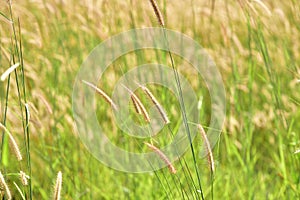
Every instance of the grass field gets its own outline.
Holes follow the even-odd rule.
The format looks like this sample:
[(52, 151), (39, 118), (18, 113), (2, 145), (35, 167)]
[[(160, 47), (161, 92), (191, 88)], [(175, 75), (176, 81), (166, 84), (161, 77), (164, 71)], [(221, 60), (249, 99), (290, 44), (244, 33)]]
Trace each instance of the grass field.
[[(217, 145), (212, 149), (216, 169), (212, 175), (207, 159), (198, 157), (203, 139), (199, 133), (192, 143), (196, 158), (190, 148), (179, 161), (172, 162), (177, 171), (175, 176), (166, 168), (154, 172), (133, 174), (117, 171), (102, 164), (88, 151), (78, 136), (74, 122), (72, 108), (72, 94), (75, 78), (81, 65), (93, 49), (100, 43), (114, 35), (135, 28), (158, 27), (159, 23), (149, 1), (127, 0), (122, 1), (92, 0), (73, 1), (69, 0), (24, 0), (22, 1), (0, 1), (0, 74), (16, 63), (21, 63), (0, 85), (1, 106), (0, 115), (1, 122), (13, 136), (20, 149), (23, 159), (19, 162), (15, 155), (14, 148), (7, 133), (2, 132), (0, 144), (1, 150), (1, 159), (0, 170), (14, 199), (56, 199), (54, 186), (58, 172), (62, 171), (62, 180), (61, 199), (300, 199), (300, 110), (300, 0), (294, 0), (225, 0), (209, 1), (199, 0), (179, 1), (157, 0), (166, 28), (181, 32), (199, 43), (205, 49), (215, 62), (222, 76), (226, 93), (226, 118)], [(165, 64), (172, 67), (168, 52), (147, 50), (133, 52), (121, 57), (111, 65), (97, 85), (110, 95), (114, 85), (123, 74), (144, 62)], [(123, 134), (114, 123), (110, 107), (101, 96), (97, 96), (97, 117), (108, 138), (116, 145), (126, 150), (150, 151), (142, 142), (150, 142), (149, 138), (142, 140)], [(175, 131), (181, 121), (180, 103), (165, 88), (148, 85), (151, 91), (169, 115), (171, 123), (156, 136), (150, 139), (163, 146), (169, 143), (172, 138), (169, 131)], [(208, 131), (211, 114), (211, 104), (208, 90), (202, 79), (197, 77), (189, 65), (182, 59), (174, 55), (175, 68), (189, 80), (197, 96), (202, 102), (199, 114), (203, 127)], [(136, 91), (147, 109), (151, 106), (151, 101), (142, 95), (142, 91)], [(0, 198), (8, 199), (6, 188), (2, 182), (0, 189)], [(28, 184), (24, 185), (20, 179), (20, 170), (29, 176)], [(130, 104), (131, 115), (135, 115), (133, 107)], [(197, 176), (202, 180), (200, 189)], [(194, 158), (197, 162), (195, 167)]]

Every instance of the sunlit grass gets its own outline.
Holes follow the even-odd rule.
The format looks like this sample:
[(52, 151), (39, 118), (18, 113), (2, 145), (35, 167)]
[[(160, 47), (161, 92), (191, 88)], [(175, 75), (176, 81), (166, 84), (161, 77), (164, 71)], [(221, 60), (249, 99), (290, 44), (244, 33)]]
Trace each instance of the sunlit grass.
[[(38, 1), (12, 1), (12, 17), (9, 6), (4, 0), (0, 4), (0, 74), (17, 62), (22, 65), (4, 81), (0, 83), (1, 107), (1, 123), (7, 127), (20, 145), (21, 153), (25, 159), (20, 164), (15, 158), (5, 138), (1, 140), (2, 152), (0, 169), (14, 197), (19, 200), (21, 196), (14, 183), (18, 185), (26, 198), (30, 199), (30, 184), (33, 199), (48, 199), (52, 196), (54, 181), (59, 170), (63, 175), (61, 199), (179, 199), (187, 193), (193, 198), (200, 198), (196, 190), (197, 182), (192, 153), (188, 150), (182, 160), (173, 163), (178, 175), (175, 179), (167, 168), (156, 172), (141, 174), (128, 174), (110, 169), (98, 161), (88, 152), (75, 131), (72, 113), (72, 92), (74, 80), (80, 66), (91, 50), (102, 41), (117, 33), (135, 28), (158, 26), (157, 20), (148, 1), (90, 1)], [(214, 59), (222, 75), (226, 91), (226, 119), (220, 140), (213, 150), (215, 161), (215, 168), (213, 192), (215, 199), (300, 199), (300, 153), (295, 153), (300, 147), (300, 114), (299, 110), (300, 100), (299, 88), (300, 70), (300, 4), (298, 0), (284, 1), (216, 1), (213, 14), (211, 10), (211, 4), (201, 0), (175, 1), (157, 0), (162, 13), (166, 27), (186, 34), (201, 44)], [(119, 58), (105, 74), (104, 78), (97, 85), (109, 93), (122, 74), (145, 61), (154, 62), (171, 65), (169, 56), (166, 52), (142, 50)], [(109, 138), (122, 147), (147, 153), (147, 147), (142, 145), (150, 140), (140, 140), (125, 135), (114, 126), (113, 118), (107, 110), (109, 106), (97, 96), (97, 116)], [(211, 110), (208, 90), (202, 80), (197, 78), (186, 62), (174, 55), (175, 62), (179, 72), (185, 75), (195, 90), (199, 99), (204, 98), (199, 114), (205, 129), (209, 123)], [(176, 129), (180, 113), (174, 112), (181, 107), (169, 90), (153, 85), (148, 86), (167, 112), (171, 122), (170, 128)], [(207, 160), (196, 157), (205, 199), (210, 199), (212, 182)], [(169, 130), (165, 129), (153, 139), (161, 145), (167, 144), (171, 138)], [(30, 177), (28, 186), (22, 186), (18, 173), (22, 170)], [(200, 133), (192, 144), (198, 157), (202, 141)], [(136, 91), (144, 105), (150, 107), (151, 103), (141, 91)], [(30, 121), (26, 110), (25, 103), (30, 109)], [(194, 179), (192, 183), (189, 172)], [(133, 108), (131, 114), (135, 114)]]

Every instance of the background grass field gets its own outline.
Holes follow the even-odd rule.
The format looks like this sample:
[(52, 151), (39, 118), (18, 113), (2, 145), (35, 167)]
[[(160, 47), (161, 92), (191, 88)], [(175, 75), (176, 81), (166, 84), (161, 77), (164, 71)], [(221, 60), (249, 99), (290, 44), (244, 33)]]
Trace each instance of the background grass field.
[[(24, 161), (18, 162), (4, 139), (1, 143), (1, 161), (0, 170), (4, 175), (15, 199), (22, 199), (14, 183), (20, 186), (27, 199), (31, 197), (29, 186), (22, 186), (18, 176), (20, 169), (29, 174), (29, 163), (31, 167), (32, 198), (37, 199), (49, 199), (52, 195), (57, 172), (62, 170), (63, 176), (62, 199), (182, 199), (181, 189), (177, 189), (180, 180), (185, 191), (194, 190), (182, 173), (181, 165), (177, 162), (173, 163), (178, 170), (178, 180), (164, 168), (156, 173), (134, 174), (119, 172), (104, 166), (89, 153), (80, 140), (74, 128), (72, 112), (72, 92), (74, 80), (81, 64), (96, 45), (115, 34), (135, 28), (158, 26), (157, 20), (148, 1), (128, 0), (123, 1), (91, 0), (74, 1), (68, 0), (26, 0), (12, 2), (12, 15), (7, 1), (0, 1), (0, 74), (14, 63), (23, 61), (24, 77), (21, 68), (11, 75), (10, 79), (0, 83), (1, 101), (1, 121), (14, 135), (24, 157)], [(212, 57), (221, 72), (226, 91), (226, 119), (218, 145), (213, 149), (216, 162), (213, 189), (215, 199), (300, 199), (300, 153), (295, 153), (300, 147), (300, 95), (299, 91), (300, 83), (300, 2), (296, 0), (267, 0), (263, 1), (229, 0), (212, 2), (200, 0), (176, 1), (159, 0), (158, 5), (164, 17), (167, 28), (182, 32), (200, 43)], [(109, 92), (122, 74), (144, 60), (161, 63), (170, 64), (167, 53), (145, 50), (126, 55), (116, 61), (98, 85), (105, 91)], [(108, 137), (121, 147), (130, 149), (135, 145), (137, 140), (121, 135), (113, 124), (109, 106), (98, 96), (98, 119), (105, 130), (111, 131)], [(176, 57), (176, 68), (190, 80), (199, 98), (204, 100), (198, 114), (206, 127), (209, 123), (210, 109), (209, 94), (202, 80), (193, 77), (193, 70), (185, 70), (186, 63)], [(176, 119), (180, 118), (179, 106), (175, 99), (167, 98), (167, 91), (161, 88), (150, 87), (175, 123), (170, 126), (176, 128)], [(204, 197), (210, 200), (212, 183), (206, 160), (199, 158), (198, 163)], [(196, 173), (193, 165), (191, 151), (183, 155), (196, 182)], [(23, 126), (26, 121), (25, 100), (30, 107), (29, 129)], [(202, 139), (200, 135), (194, 141), (195, 151)], [(164, 145), (170, 138), (160, 138), (156, 139)], [(197, 198), (195, 194), (187, 192), (190, 198)], [(10, 22), (11, 16), (14, 22), (15, 30)], [(22, 57), (20, 51), (20, 40), (22, 44)], [(25, 140), (29, 133), (30, 141)]]

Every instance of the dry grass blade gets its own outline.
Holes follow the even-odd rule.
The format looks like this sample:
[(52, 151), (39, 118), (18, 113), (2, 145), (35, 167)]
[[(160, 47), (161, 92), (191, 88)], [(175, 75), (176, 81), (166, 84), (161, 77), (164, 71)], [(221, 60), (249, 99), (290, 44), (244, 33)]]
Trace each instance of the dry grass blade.
[(211, 146), (204, 129), (199, 123), (197, 126), (199, 130), (204, 141), (205, 149), (206, 149), (208, 162), (211, 170), (213, 172), (215, 171), (215, 167), (213, 155)]
[(11, 73), (18, 67), (20, 66), (20, 63), (17, 63), (13, 65), (4, 72), (1, 76), (1, 81), (4, 81), (10, 74)]
[(117, 110), (117, 106), (116, 105), (108, 95), (103, 91), (99, 88), (93, 84), (84, 80), (82, 80), (83, 83), (92, 88), (104, 98), (106, 102), (107, 102), (112, 106), (114, 110)]
[(159, 112), (165, 124), (169, 124), (170, 122), (170, 121), (165, 111), (159, 103), (155, 97), (147, 87), (140, 85), (140, 86), (142, 89), (147, 95), (151, 100)]
[[(150, 122), (150, 118), (148, 113), (146, 109), (140, 100), (130, 89), (123, 85), (124, 88), (130, 93), (132, 101), (133, 101), (134, 106), (138, 107), (135, 109), (140, 109), (141, 112), (147, 122)], [(141, 114), (138, 111), (136, 112), (139, 114)]]
[(62, 172), (59, 171), (57, 175), (56, 184), (55, 183), (54, 194), (53, 199), (56, 200), (60, 200), (61, 195), (62, 181)]
[(260, 0), (253, 0), (253, 2), (257, 3), (270, 17), (272, 14), (272, 13), (266, 4), (264, 3)]
[(12, 135), (5, 126), (1, 123), (0, 124), (0, 128), (4, 130), (7, 135), (8, 135), (14, 151), (16, 155), (18, 161), (21, 161), (22, 160), (22, 156), (20, 152), (19, 148), (13, 136)]
[(164, 153), (159, 149), (155, 146), (149, 143), (145, 142), (145, 144), (159, 156), (167, 165), (169, 169), (169, 170), (172, 174), (176, 174), (176, 172), (177, 172), (175, 168)]
[(150, 2), (152, 6), (156, 16), (160, 25), (164, 27), (165, 25), (163, 17), (159, 9), (156, 1), (154, 0), (150, 0)]
[(6, 183), (4, 178), (1, 172), (0, 173), (0, 186), (3, 186), (5, 190), (6, 194), (8, 200), (11, 200), (12, 198), (11, 193), (9, 189), (7, 184)]

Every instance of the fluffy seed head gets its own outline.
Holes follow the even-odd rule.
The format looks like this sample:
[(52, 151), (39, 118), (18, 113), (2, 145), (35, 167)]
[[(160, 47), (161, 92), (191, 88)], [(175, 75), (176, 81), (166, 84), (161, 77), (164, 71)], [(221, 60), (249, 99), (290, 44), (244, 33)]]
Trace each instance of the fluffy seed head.
[(199, 130), (203, 140), (204, 140), (204, 143), (207, 155), (208, 162), (211, 170), (213, 172), (215, 171), (215, 167), (213, 155), (210, 143), (208, 139), (204, 129), (203, 128), (199, 123), (197, 126)]
[(28, 185), (28, 180), (30, 177), (29, 176), (24, 173), (26, 172), (20, 171), (20, 179), (23, 185), (26, 186)]
[(116, 105), (108, 95), (102, 90), (93, 84), (84, 80), (82, 80), (83, 83), (92, 88), (103, 97), (106, 101), (107, 102), (113, 107), (113, 109), (117, 110), (117, 106)]
[(164, 153), (158, 148), (155, 146), (149, 143), (145, 142), (145, 144), (159, 156), (167, 165), (169, 169), (169, 170), (172, 174), (176, 174), (176, 172), (177, 172), (175, 168)]
[(140, 86), (142, 89), (147, 95), (155, 106), (159, 112), (165, 124), (169, 124), (170, 122), (170, 121), (165, 111), (159, 103), (155, 97), (147, 87), (140, 85)]
[[(148, 113), (146, 109), (140, 100), (130, 89), (123, 85), (124, 88), (130, 93), (131, 97), (132, 100), (134, 104), (136, 103), (137, 108), (139, 108), (142, 114), (147, 122), (150, 122), (150, 118)], [(139, 113), (138, 110), (137, 113)]]
[(6, 194), (7, 199), (10, 200), (12, 199), (11, 193), (8, 186), (5, 181), (5, 180), (1, 172), (0, 173), (0, 186), (4, 187)]
[(8, 135), (13, 149), (15, 154), (16, 154), (16, 156), (19, 162), (20, 161), (22, 160), (22, 156), (20, 152), (19, 148), (13, 136), (12, 135), (5, 126), (1, 123), (0, 124), (0, 128), (4, 130), (4, 132)]

